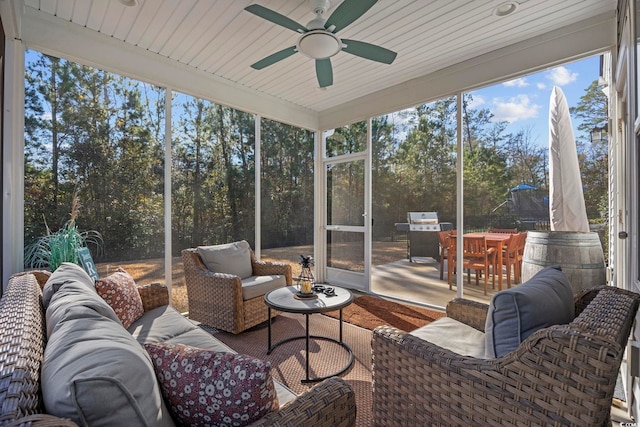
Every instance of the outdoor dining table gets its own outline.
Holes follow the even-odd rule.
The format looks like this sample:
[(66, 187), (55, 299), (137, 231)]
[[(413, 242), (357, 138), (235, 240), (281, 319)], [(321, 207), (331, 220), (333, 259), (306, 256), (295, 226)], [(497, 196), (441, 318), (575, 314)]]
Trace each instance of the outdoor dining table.
[(486, 237), (487, 245), (491, 247), (495, 247), (497, 252), (497, 259), (496, 263), (499, 269), (500, 274), (498, 276), (498, 290), (502, 290), (502, 286), (503, 278), (502, 276), (503, 250), (504, 245), (508, 242), (512, 235), (507, 233), (499, 233), (477, 232), (472, 232), (468, 233), (464, 233), (464, 237)]

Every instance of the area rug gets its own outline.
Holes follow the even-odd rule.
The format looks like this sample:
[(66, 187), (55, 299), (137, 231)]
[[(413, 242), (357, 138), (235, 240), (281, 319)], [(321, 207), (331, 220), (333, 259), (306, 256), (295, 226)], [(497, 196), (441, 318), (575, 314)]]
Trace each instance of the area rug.
[[(223, 332), (201, 325), (201, 327), (239, 353), (247, 354), (271, 363), (273, 377), (288, 387), (298, 395), (306, 391), (314, 384), (302, 384), (301, 380), (305, 375), (305, 339), (291, 341), (276, 348), (267, 356), (267, 328), (249, 330), (237, 335)], [(340, 376), (353, 388), (356, 398), (357, 414), (356, 427), (368, 427), (372, 425), (372, 384), (371, 361), (371, 345), (372, 331), (345, 323), (343, 323), (343, 340), (352, 350), (354, 357), (352, 367)], [(317, 377), (330, 375), (345, 366), (348, 361), (348, 353), (340, 346), (330, 341), (318, 340), (310, 340), (310, 377)], [(273, 342), (278, 342), (291, 336), (305, 336), (305, 315), (284, 313), (277, 317), (272, 326)], [(339, 321), (323, 315), (310, 315), (310, 334), (331, 337), (337, 339), (339, 334)]]
[[(343, 309), (343, 321), (371, 330), (375, 329), (377, 326), (386, 325), (392, 326), (404, 331), (411, 331), (427, 324), (445, 315), (444, 311), (432, 310), (414, 305), (403, 304), (377, 297), (369, 296), (361, 296), (356, 298), (353, 303)], [(327, 315), (335, 318), (339, 318), (339, 311), (324, 313)]]
[[(351, 348), (354, 358), (353, 366), (340, 376), (353, 388), (356, 397), (357, 413), (356, 427), (368, 427), (372, 425), (372, 395), (371, 348), (372, 330), (381, 325), (390, 325), (408, 332), (445, 315), (443, 312), (395, 302), (372, 296), (359, 296), (347, 307), (343, 309), (343, 341)], [(302, 384), (300, 380), (305, 377), (305, 339), (291, 341), (278, 347), (267, 355), (268, 327), (255, 328), (236, 335), (220, 331), (201, 325), (203, 329), (212, 334), (237, 352), (271, 362), (273, 377), (299, 395), (313, 386), (308, 384)], [(330, 375), (346, 365), (349, 357), (347, 352), (340, 346), (330, 341), (318, 340), (310, 340), (310, 377), (320, 377)], [(289, 337), (305, 335), (305, 316), (299, 314), (281, 313), (272, 324), (272, 342), (276, 343)], [(309, 316), (311, 335), (326, 336), (337, 339), (339, 335), (339, 311)]]

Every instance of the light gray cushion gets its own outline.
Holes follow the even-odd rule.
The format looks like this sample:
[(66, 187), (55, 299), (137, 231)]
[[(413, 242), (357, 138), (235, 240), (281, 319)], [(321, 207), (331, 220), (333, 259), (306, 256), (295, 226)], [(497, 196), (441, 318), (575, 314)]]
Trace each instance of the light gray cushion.
[(67, 317), (67, 309), (71, 307), (75, 307), (79, 306), (88, 308), (109, 319), (119, 322), (119, 319), (114, 311), (98, 294), (94, 286), (94, 282), (82, 268), (72, 263), (63, 263), (51, 276), (47, 281), (44, 288), (48, 296), (46, 315), (47, 336), (50, 337), (58, 323)]
[(485, 358), (485, 334), (470, 326), (449, 317), (442, 317), (422, 327), (410, 332), (410, 334), (460, 355), (469, 356), (479, 358)]
[(286, 286), (286, 280), (284, 275), (268, 275), (266, 276), (251, 276), (242, 280), (242, 287), (243, 299), (247, 300), (262, 296), (272, 290)]
[(242, 241), (222, 245), (208, 246), (201, 246), (197, 248), (199, 254), (203, 262), (210, 271), (235, 275), (243, 279), (249, 277), (253, 274), (250, 255), (250, 248), (248, 242)]
[(95, 281), (88, 275), (84, 269), (77, 265), (69, 262), (64, 262), (54, 271), (45, 284), (43, 288), (43, 304), (46, 311), (52, 297), (59, 289), (62, 285), (68, 282), (76, 282), (95, 292)]
[(170, 306), (163, 306), (152, 309), (146, 312), (127, 329), (135, 339), (140, 343), (154, 343), (163, 342), (193, 330), (198, 329), (198, 327)]
[(522, 341), (537, 330), (554, 325), (570, 323), (574, 318), (575, 309), (571, 285), (559, 266), (551, 266), (541, 270), (528, 281), (516, 287), (496, 293), (492, 299), (488, 312), (485, 326), (486, 346), (487, 358), (500, 357), (516, 349)]
[(237, 352), (204, 330), (198, 327), (195, 328), (195, 329), (167, 340), (165, 342), (173, 344), (180, 344), (220, 352), (236, 353)]
[[(149, 356), (136, 340), (116, 321), (106, 317), (89, 307), (79, 305), (55, 308), (64, 312), (49, 338), (46, 348), (42, 368), (42, 386), (43, 400), (47, 413), (72, 420), (82, 426), (114, 426), (118, 425), (139, 426), (174, 425), (170, 415), (166, 410)], [(55, 296), (48, 310), (54, 306)]]

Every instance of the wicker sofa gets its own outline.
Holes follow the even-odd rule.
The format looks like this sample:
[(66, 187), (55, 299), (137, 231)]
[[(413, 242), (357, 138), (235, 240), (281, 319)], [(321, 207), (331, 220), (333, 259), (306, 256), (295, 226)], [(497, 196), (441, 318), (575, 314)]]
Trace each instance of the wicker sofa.
[[(282, 278), (282, 286), (292, 286), (292, 270), (290, 264), (274, 262), (268, 262), (257, 260), (253, 252), (244, 241), (236, 243), (245, 243), (247, 248), (247, 261), (250, 265), (247, 278), (239, 274), (230, 274), (223, 271), (234, 271), (227, 266), (222, 271), (214, 271), (206, 266), (200, 255), (199, 248), (190, 248), (182, 250), (182, 255), (189, 306), (189, 317), (214, 328), (236, 334), (264, 322), (268, 319), (268, 309), (264, 302), (264, 294), (274, 288), (262, 280), (257, 286), (263, 289), (257, 292), (253, 292), (247, 297), (247, 288), (252, 287), (259, 277)], [(278, 312), (274, 310), (271, 317), (276, 316)]]
[[(406, 332), (385, 325), (374, 330), (372, 341), (373, 361), (373, 423), (378, 426), (460, 426), (483, 425), (595, 426), (610, 425), (610, 410), (618, 372), (640, 299), (638, 294), (611, 287), (599, 287), (584, 291), (575, 298), (575, 319), (568, 324), (552, 326), (538, 330), (524, 340), (517, 349), (501, 357), (486, 359), (461, 355)], [(455, 298), (446, 307), (447, 316), (484, 332), (489, 305)]]
[[(52, 315), (44, 309), (42, 288), (49, 275), (43, 272), (17, 274), (11, 277), (0, 302), (0, 425), (42, 425), (46, 426), (89, 425), (91, 421), (77, 423), (48, 414), (42, 384), (47, 381), (45, 352), (56, 340), (65, 340), (66, 335), (52, 337), (51, 327), (46, 320)], [(298, 396), (277, 382), (276, 389), (280, 407), (252, 424), (256, 426), (301, 426), (305, 425), (324, 426), (352, 426), (355, 422), (355, 401), (353, 392), (348, 384), (339, 378), (330, 378)], [(188, 344), (218, 351), (231, 350), (219, 341), (182, 316), (169, 305), (167, 288), (163, 285), (155, 284), (138, 287), (145, 313), (127, 329), (140, 344), (144, 342), (167, 342)], [(115, 406), (107, 397), (96, 403), (105, 414), (130, 409)], [(125, 425), (173, 425), (171, 418), (160, 421), (158, 416), (158, 422), (142, 422), (132, 419)], [(104, 358), (105, 365), (109, 364), (109, 352), (95, 350), (93, 355)], [(66, 390), (75, 386), (59, 380), (58, 384), (48, 385)], [(78, 416), (84, 420), (91, 419), (92, 414), (83, 413)], [(92, 330), (87, 339), (95, 339), (95, 330)], [(76, 362), (62, 364), (62, 371)], [(144, 389), (142, 394), (152, 394), (151, 390)], [(97, 373), (106, 376), (106, 380), (114, 380), (109, 375)], [(74, 397), (80, 399), (84, 396), (79, 394)], [(155, 376), (150, 381), (156, 382)], [(61, 374), (56, 370), (55, 375)]]

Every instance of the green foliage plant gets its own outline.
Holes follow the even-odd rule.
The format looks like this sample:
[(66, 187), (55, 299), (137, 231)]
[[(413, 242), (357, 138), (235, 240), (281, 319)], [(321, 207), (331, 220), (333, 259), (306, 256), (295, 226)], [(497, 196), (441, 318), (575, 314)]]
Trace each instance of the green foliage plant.
[(103, 241), (101, 234), (95, 230), (81, 231), (77, 228), (76, 220), (79, 210), (77, 191), (73, 197), (71, 214), (71, 218), (57, 231), (52, 233), (45, 221), (45, 225), (47, 230), (47, 234), (39, 238), (32, 244), (25, 248), (25, 265), (32, 268), (48, 268), (52, 272), (56, 270), (63, 262), (69, 262), (81, 265), (78, 250), (91, 244), (95, 246), (98, 251), (101, 249)]

